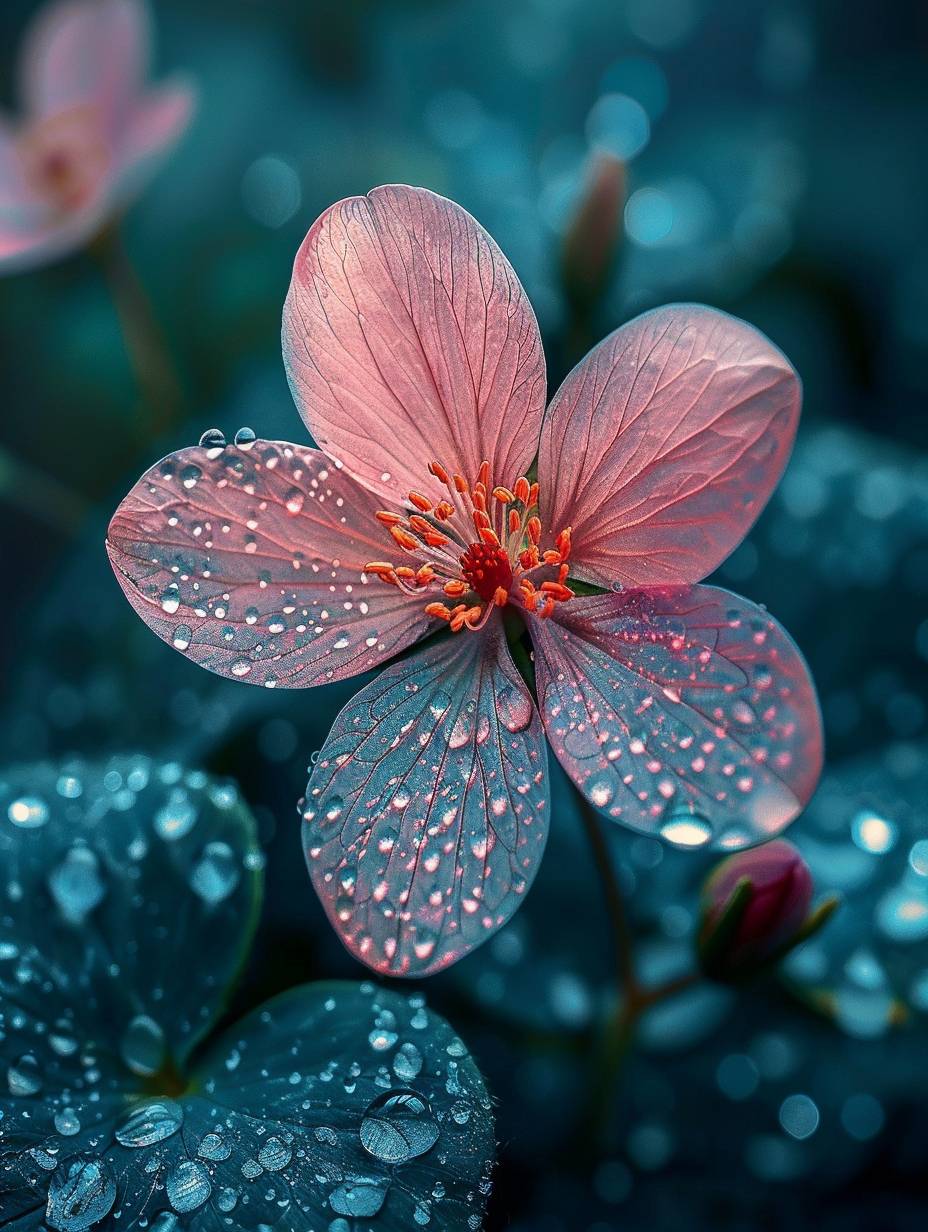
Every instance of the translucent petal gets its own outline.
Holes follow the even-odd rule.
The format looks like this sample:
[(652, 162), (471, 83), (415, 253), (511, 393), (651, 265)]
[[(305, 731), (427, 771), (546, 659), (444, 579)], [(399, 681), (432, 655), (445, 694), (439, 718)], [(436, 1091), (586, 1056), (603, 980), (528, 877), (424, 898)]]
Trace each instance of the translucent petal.
[(367, 197), (350, 198), (334, 205), (314, 223), (297, 255), (283, 320), (284, 357), (295, 401), (314, 439), (365, 485), (395, 502), (411, 490), (439, 492), (426, 467), (434, 458), (473, 481), (483, 458), (491, 461), (493, 482), (511, 484), (534, 458), (545, 398), (545, 365), (535, 316), (514, 271), (489, 235), (459, 206), (426, 190), (399, 186), (375, 188)]
[[(24, 767), (0, 774), (0, 1000), (7, 1018), (0, 1056), (8, 1064), (24, 1053), (36, 1057), (44, 1086), (60, 1085), (87, 1092), (84, 1053), (95, 1054), (97, 1067), (122, 1082), (183, 1060), (219, 1013), (252, 931), (260, 889), (261, 860), (251, 816), (232, 784), (136, 754), (93, 765), (82, 762)], [(196, 963), (178, 963), (174, 944), (178, 938), (196, 949)], [(55, 1035), (72, 1041), (59, 1047)]]
[(139, 0), (66, 0), (45, 7), (26, 34), (21, 63), (21, 91), (25, 108), (37, 114), (47, 114), (90, 102), (102, 107), (112, 133), (118, 132), (129, 117), (131, 103), (142, 87), (148, 63), (150, 30), (146, 5)]
[(597, 585), (633, 587), (697, 582), (711, 572), (739, 543), (764, 506), (780, 476), (790, 452), (799, 415), (801, 392), (798, 377), (784, 356), (756, 329), (726, 314), (698, 305), (674, 305), (643, 314), (605, 339), (569, 374), (551, 404), (542, 429), (538, 468), (543, 523), (555, 530), (572, 525), (572, 573)]
[(364, 963), (381, 973), (413, 977), (430, 974), (456, 961), (493, 934), (514, 913), (534, 877), (544, 849), (548, 822), (546, 758), (542, 727), (527, 688), (512, 663), (499, 624), (490, 623), (483, 636), (466, 633), (440, 640), (388, 669), (342, 710), (321, 752), (307, 789), (303, 842), (313, 882), (332, 923), (348, 949)]
[(638, 591), (570, 600), (549, 622), (533, 621), (539, 703), (547, 735), (563, 767), (587, 798), (607, 815), (635, 829), (658, 834), (679, 846), (733, 849), (770, 838), (793, 820), (814, 791), (822, 763), (822, 730), (816, 696), (805, 663), (787, 634), (764, 610), (724, 590), (701, 586)]
[(364, 565), (393, 545), (373, 516), (377, 502), (318, 451), (278, 442), (259, 441), (243, 447), (192, 448), (170, 455), (148, 471), (121, 504), (110, 525), (107, 548), (118, 579), (135, 610), (160, 637), (212, 672), (268, 687), (306, 687), (357, 674), (385, 660), (419, 638), (430, 623), (422, 601), (361, 572)]
[(128, 122), (118, 155), (119, 165), (113, 190), (114, 198), (119, 201), (131, 198), (157, 168), (160, 161), (173, 147), (189, 124), (196, 104), (196, 92), (186, 83), (176, 82), (148, 92), (135, 107), (131, 118)]

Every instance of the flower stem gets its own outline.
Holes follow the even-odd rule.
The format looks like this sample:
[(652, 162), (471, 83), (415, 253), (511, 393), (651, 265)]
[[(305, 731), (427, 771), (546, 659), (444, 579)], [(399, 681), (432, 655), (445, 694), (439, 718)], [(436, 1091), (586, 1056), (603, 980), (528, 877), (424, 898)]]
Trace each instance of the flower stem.
[(590, 845), (600, 880), (612, 928), (616, 955), (618, 982), (628, 1000), (636, 998), (640, 991), (635, 965), (633, 943), (624, 902), (600, 818), (586, 798), (577, 790), (578, 808)]
[(115, 223), (102, 232), (90, 249), (100, 265), (118, 315), (126, 347), (139, 387), (148, 410), (148, 430), (157, 435), (161, 435), (179, 422), (184, 403), (183, 389), (163, 332), (157, 320), (149, 297), (134, 265), (128, 255), (119, 228)]
[(601, 1140), (607, 1129), (616, 1085), (625, 1059), (633, 1045), (639, 1021), (644, 1012), (658, 1003), (698, 983), (701, 978), (700, 971), (692, 971), (649, 988), (642, 985), (636, 967), (633, 939), (622, 895), (600, 817), (582, 794), (577, 791), (580, 815), (591, 846), (594, 862), (598, 870), (612, 926), (616, 955), (618, 984), (622, 992), (615, 1009), (605, 1024), (594, 1061), (591, 1084), (584, 1113), (584, 1121), (593, 1140)]

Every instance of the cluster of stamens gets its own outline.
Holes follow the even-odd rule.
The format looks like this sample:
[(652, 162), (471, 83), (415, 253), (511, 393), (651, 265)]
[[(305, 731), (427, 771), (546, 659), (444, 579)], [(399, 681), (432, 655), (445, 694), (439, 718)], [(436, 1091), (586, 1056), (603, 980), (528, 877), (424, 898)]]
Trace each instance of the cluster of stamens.
[(434, 461), (428, 469), (448, 493), (436, 502), (416, 490), (406, 497), (413, 510), (404, 515), (380, 510), (375, 515), (399, 547), (420, 561), (416, 567), (381, 561), (368, 562), (364, 571), (415, 595), (439, 586), (448, 601), (430, 601), (424, 606), (427, 614), (447, 622), (453, 632), (481, 629), (494, 609), (514, 600), (544, 620), (551, 616), (557, 604), (575, 595), (566, 584), (571, 543), (570, 527), (557, 534), (552, 548), (541, 550), (542, 524), (537, 514), (539, 486), (522, 475), (511, 489), (490, 484), (490, 462), (482, 462), (474, 485)]

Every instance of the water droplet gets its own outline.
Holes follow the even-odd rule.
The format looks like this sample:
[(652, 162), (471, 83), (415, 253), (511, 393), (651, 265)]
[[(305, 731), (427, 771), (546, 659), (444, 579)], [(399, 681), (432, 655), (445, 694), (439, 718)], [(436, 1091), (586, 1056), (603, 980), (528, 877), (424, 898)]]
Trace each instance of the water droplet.
[(422, 1069), (423, 1059), (420, 1050), (413, 1044), (408, 1042), (401, 1045), (393, 1059), (393, 1070), (397, 1078), (405, 1082), (409, 1082), (415, 1079)]
[(180, 470), (180, 478), (183, 485), (188, 490), (194, 488), (202, 476), (202, 472), (200, 468), (193, 464), (189, 464)]
[(138, 1015), (130, 1022), (123, 1035), (120, 1047), (122, 1059), (130, 1070), (139, 1076), (148, 1077), (152, 1076), (160, 1070), (164, 1062), (166, 1049), (164, 1032), (159, 1024), (148, 1015)]
[(54, 1121), (56, 1131), (63, 1136), (72, 1136), (78, 1133), (81, 1128), (81, 1123), (79, 1117), (73, 1109), (65, 1108), (55, 1114)]
[(217, 428), (213, 428), (205, 431), (201, 436), (199, 440), (199, 446), (211, 452), (211, 456), (217, 456), (220, 451), (225, 448), (227, 443), (223, 431)]
[(171, 1099), (149, 1103), (136, 1108), (115, 1133), (116, 1140), (122, 1145), (134, 1149), (146, 1147), (165, 1140), (177, 1132), (183, 1123), (183, 1107)]
[(263, 1144), (258, 1153), (257, 1160), (265, 1170), (273, 1172), (282, 1170), (290, 1163), (292, 1156), (292, 1147), (279, 1138), (272, 1136)]
[(49, 820), (49, 809), (44, 801), (36, 796), (25, 796), (11, 802), (6, 813), (13, 824), (25, 829), (41, 827)]
[(184, 1160), (176, 1165), (168, 1175), (165, 1184), (165, 1190), (172, 1207), (179, 1213), (186, 1213), (198, 1209), (210, 1196), (212, 1189), (209, 1177), (204, 1167), (196, 1161)]
[(174, 629), (172, 638), (174, 647), (181, 651), (187, 651), (193, 636), (190, 626), (184, 624), (180, 624)]
[(202, 1158), (212, 1161), (222, 1161), (228, 1159), (231, 1154), (231, 1146), (219, 1134), (211, 1132), (205, 1135), (199, 1145), (197, 1154)]
[(241, 449), (246, 450), (250, 449), (256, 441), (256, 433), (249, 427), (243, 426), (235, 433), (234, 444)]
[(41, 1091), (43, 1083), (41, 1071), (37, 1059), (31, 1054), (25, 1054), (9, 1066), (7, 1073), (8, 1088), (12, 1095), (24, 1097), (34, 1095)]
[(422, 1096), (412, 1090), (392, 1090), (378, 1097), (366, 1109), (359, 1132), (362, 1145), (374, 1157), (391, 1164), (401, 1163), (427, 1152), (439, 1138), (439, 1128), (428, 1103)]
[(376, 1215), (382, 1207), (387, 1191), (386, 1181), (364, 1178), (347, 1180), (329, 1194), (329, 1204), (335, 1212), (342, 1215), (363, 1218)]
[(660, 835), (671, 844), (686, 848), (700, 847), (709, 842), (712, 836), (712, 827), (706, 818), (684, 807), (673, 809), (660, 827)]
[(234, 890), (240, 879), (239, 865), (234, 851), (226, 842), (216, 841), (207, 844), (192, 872), (190, 884), (195, 893), (206, 902), (214, 905), (224, 900)]
[(112, 1208), (116, 1197), (116, 1185), (108, 1164), (104, 1160), (76, 1158), (70, 1161), (65, 1170), (54, 1175), (49, 1186), (46, 1210), (46, 1222), (58, 1232), (84, 1232), (106, 1217)]
[(100, 872), (99, 860), (93, 851), (81, 845), (76, 845), (70, 849), (62, 863), (49, 874), (48, 883), (51, 894), (63, 916), (69, 923), (80, 924), (85, 918), (103, 899), (106, 891)]
[(173, 841), (186, 835), (193, 827), (197, 819), (197, 812), (193, 803), (181, 788), (172, 792), (167, 804), (156, 812), (153, 821), (155, 831), (163, 839)]
[(497, 699), (497, 711), (505, 728), (513, 734), (526, 729), (531, 721), (533, 709), (531, 700), (527, 693), (512, 686), (506, 684), (499, 692)]
[(161, 607), (164, 612), (171, 615), (178, 611), (180, 604), (180, 595), (179, 588), (176, 583), (172, 583), (162, 592), (160, 602)]

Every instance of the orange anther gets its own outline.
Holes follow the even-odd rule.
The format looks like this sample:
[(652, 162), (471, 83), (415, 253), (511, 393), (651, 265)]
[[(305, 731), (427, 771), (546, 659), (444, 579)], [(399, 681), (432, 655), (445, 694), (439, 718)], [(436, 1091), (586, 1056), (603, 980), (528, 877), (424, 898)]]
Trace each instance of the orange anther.
[(436, 461), (429, 462), (428, 468), (431, 474), (438, 478), (440, 482), (446, 486), (449, 486), (450, 480), (448, 473), (440, 463)]
[(540, 611), (537, 612), (540, 619), (546, 619), (550, 617), (554, 611), (556, 605), (554, 599), (549, 596), (545, 601)]
[(390, 562), (374, 561), (366, 564), (363, 569), (363, 572), (376, 574), (387, 573), (393, 573), (394, 567)]
[(537, 547), (532, 546), (522, 551), (519, 555), (519, 561), (523, 568), (527, 570), (533, 568), (539, 564), (539, 556)]
[(389, 529), (391, 535), (398, 544), (406, 550), (412, 551), (416, 550), (421, 546), (418, 540), (407, 531), (398, 526), (391, 526)]
[(485, 527), (479, 530), (480, 537), (483, 542), (489, 545), (497, 547), (501, 546), (499, 538), (491, 528)]
[(436, 506), (434, 512), (437, 519), (444, 521), (454, 515), (455, 511), (454, 505), (447, 501), (442, 501)]
[(453, 598), (459, 597), (467, 593), (468, 587), (464, 582), (458, 579), (452, 579), (445, 583), (443, 590), (446, 595)]
[(565, 559), (569, 556), (571, 549), (571, 537), (572, 527), (567, 527), (559, 533), (556, 539), (556, 545), (563, 559)]
[(432, 530), (432, 525), (418, 514), (412, 514), (409, 519), (409, 527), (418, 534), (423, 535)]
[(561, 563), (561, 554), (556, 550), (548, 549), (542, 555), (542, 561), (546, 564), (553, 565)]
[(527, 504), (530, 493), (530, 485), (527, 477), (520, 476), (515, 485), (514, 492), (515, 498), (524, 504)]
[(409, 501), (418, 509), (422, 512), (430, 512), (432, 509), (432, 502), (422, 494), (415, 491), (410, 491), (408, 495)]
[(460, 493), (465, 495), (468, 491), (468, 486), (464, 478), (458, 474), (454, 474), (453, 478), (454, 488)]
[(427, 531), (423, 532), (422, 536), (426, 544), (432, 547), (443, 547), (449, 544), (450, 540), (446, 536), (431, 528)]
[(392, 526), (400, 524), (405, 520), (401, 516), (393, 512), (380, 510), (375, 513), (375, 518), (385, 526)]
[(489, 488), (490, 474), (490, 464), (488, 460), (484, 460), (480, 466), (477, 477), (477, 483), (481, 485), (485, 490)]
[(437, 602), (433, 602), (426, 605), (424, 609), (426, 614), (446, 621), (450, 621), (452, 617), (451, 611), (443, 603)]
[(426, 585), (435, 578), (435, 570), (430, 564), (423, 564), (416, 572), (416, 581), (418, 585)]
[(492, 524), (488, 514), (484, 511), (479, 509), (475, 509), (472, 514), (472, 521), (478, 533), (484, 528), (490, 528)]
[(475, 509), (486, 511), (486, 491), (481, 484), (476, 484), (471, 494), (472, 499)]
[(531, 507), (537, 504), (539, 492), (539, 484), (535, 481), (531, 486), (527, 503), (528, 507)]
[(541, 590), (547, 594), (556, 601), (565, 601), (575, 596), (574, 592), (568, 587), (558, 582), (550, 581), (542, 583)]
[(542, 525), (540, 520), (536, 515), (528, 519), (527, 528), (527, 532), (529, 537), (534, 545), (538, 545), (541, 535)]
[(416, 577), (416, 571), (408, 566), (397, 566), (395, 570), (397, 577), (407, 581), (413, 581)]
[(521, 523), (521, 515), (514, 509), (509, 511), (508, 520), (509, 531), (511, 535), (515, 533), (520, 529)]
[(500, 486), (496, 486), (492, 492), (492, 496), (498, 501), (504, 504), (512, 503), (515, 499), (514, 493), (507, 488)]
[(569, 571), (568, 565), (565, 563), (560, 566), (558, 573), (558, 581), (563, 585), (566, 581)]
[(500, 607), (505, 606), (508, 600), (508, 592), (504, 587), (500, 586), (494, 591), (494, 601), (495, 605)]

